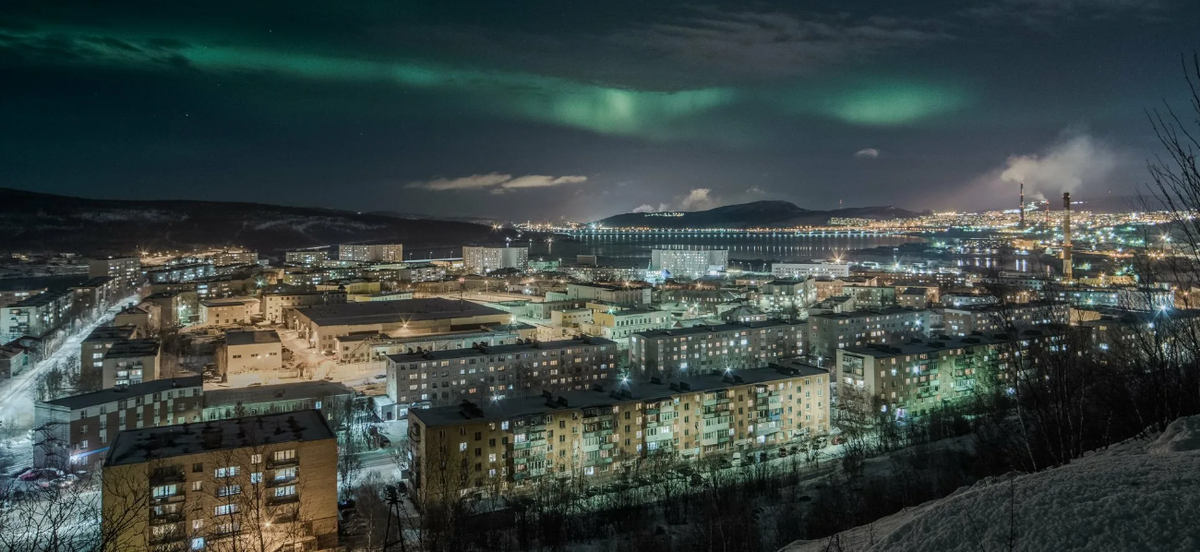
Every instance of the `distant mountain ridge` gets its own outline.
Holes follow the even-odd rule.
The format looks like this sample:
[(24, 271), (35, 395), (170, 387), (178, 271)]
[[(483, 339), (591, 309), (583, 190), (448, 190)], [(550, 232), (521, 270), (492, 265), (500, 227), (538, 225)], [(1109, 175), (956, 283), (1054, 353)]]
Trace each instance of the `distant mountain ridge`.
[(0, 188), (0, 245), (0, 252), (31, 251), (56, 251), (129, 253), (139, 249), (245, 246), (263, 252), (341, 243), (398, 242), (407, 246), (454, 245), (479, 241), (494, 241), (498, 238), (491, 226), (455, 221), (410, 219), (321, 208), (295, 207), (251, 203), (184, 200), (106, 200), (82, 198)]
[(916, 217), (918, 213), (890, 206), (849, 208), (825, 211), (804, 209), (788, 201), (774, 200), (762, 200), (748, 203), (724, 206), (703, 211), (683, 212), (627, 213), (606, 218), (596, 223), (609, 227), (688, 228), (729, 228), (784, 227), (818, 225), (825, 225), (833, 218), (850, 218), (883, 219)]

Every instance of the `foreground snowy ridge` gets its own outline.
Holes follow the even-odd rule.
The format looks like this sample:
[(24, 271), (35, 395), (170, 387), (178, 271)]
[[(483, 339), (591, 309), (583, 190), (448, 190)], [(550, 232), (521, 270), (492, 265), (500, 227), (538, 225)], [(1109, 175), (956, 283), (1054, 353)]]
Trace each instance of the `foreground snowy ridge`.
[(1200, 415), (1174, 421), (1154, 440), (1132, 440), (1085, 457), (1069, 465), (1033, 474), (989, 478), (949, 496), (839, 534), (838, 545), (830, 546), (830, 540), (798, 541), (784, 548), (783, 552), (935, 550), (949, 552), (1108, 550), (1136, 551), (1200, 550), (1200, 525), (1195, 518), (1200, 509)]

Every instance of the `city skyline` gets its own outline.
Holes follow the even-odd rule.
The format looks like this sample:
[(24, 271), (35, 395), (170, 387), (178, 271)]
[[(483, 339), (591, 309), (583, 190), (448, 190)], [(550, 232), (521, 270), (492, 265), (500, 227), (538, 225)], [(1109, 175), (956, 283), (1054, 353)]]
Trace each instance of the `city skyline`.
[(1146, 180), (1144, 162), (1158, 146), (1144, 112), (1166, 101), (1179, 105), (1185, 87), (1178, 57), (1194, 48), (1187, 24), (1197, 7), (1171, 0), (1148, 2), (1011, 0), (997, 4), (942, 2), (903, 7), (867, 2), (832, 9), (796, 10), (785, 5), (720, 3), (701, 8), (682, 3), (593, 7), (459, 5), (430, 7), (369, 3), (350, 10), (324, 5), (281, 11), (279, 6), (145, 9), (136, 2), (47, 6), (31, 3), (11, 7), (0, 27), (0, 65), (18, 84), (1, 91), (7, 128), (1, 160), (10, 170), (6, 185), (30, 190), (100, 198), (208, 199), (459, 216), (506, 212), (508, 218), (593, 220), (632, 210), (693, 210), (760, 199), (785, 199), (810, 210), (886, 204), (915, 210), (1003, 208), (1022, 179), (1031, 199), (1072, 191), (1078, 198), (1131, 194)]

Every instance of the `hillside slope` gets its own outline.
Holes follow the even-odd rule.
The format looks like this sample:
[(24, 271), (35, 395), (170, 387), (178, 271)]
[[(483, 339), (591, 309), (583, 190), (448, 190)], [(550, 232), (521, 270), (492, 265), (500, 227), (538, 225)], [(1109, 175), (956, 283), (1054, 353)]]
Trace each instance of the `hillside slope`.
[(933, 550), (948, 552), (977, 552), (981, 550), (1018, 550), (1026, 552), (1136, 550), (1200, 550), (1200, 525), (1195, 524), (1195, 512), (1200, 511), (1200, 415), (1176, 420), (1156, 439), (1127, 442), (1083, 458), (1068, 465), (1032, 474), (991, 478), (946, 497), (842, 533), (833, 539), (796, 542), (784, 548), (783, 552), (823, 552), (837, 542), (835, 549), (871, 552)]
[(786, 201), (757, 201), (749, 203), (725, 206), (703, 211), (676, 213), (627, 213), (607, 218), (597, 222), (607, 227), (690, 228), (719, 228), (784, 227), (827, 224), (834, 217), (878, 219), (914, 217), (916, 213), (890, 206), (853, 208), (825, 211), (808, 210)]
[(466, 222), (417, 220), (316, 208), (291, 207), (248, 203), (179, 200), (159, 201), (87, 199), (0, 188), (0, 236), (0, 252), (53, 250), (89, 252), (100, 251), (127, 252), (140, 248), (154, 249), (184, 247), (243, 246), (266, 252), (292, 248), (351, 242), (399, 242), (408, 245), (455, 245), (466, 242), (497, 239), (490, 227)]

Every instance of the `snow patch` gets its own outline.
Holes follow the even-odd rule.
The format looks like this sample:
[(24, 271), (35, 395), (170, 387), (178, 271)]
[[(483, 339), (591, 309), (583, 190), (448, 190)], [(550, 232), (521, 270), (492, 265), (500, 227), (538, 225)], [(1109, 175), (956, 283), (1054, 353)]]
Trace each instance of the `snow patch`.
[[(1200, 512), (1200, 455), (1194, 453), (1200, 449), (1200, 415), (1176, 420), (1154, 441), (1131, 441), (1090, 455), (1065, 466), (1033, 474), (992, 477), (950, 495), (838, 535), (840, 549), (874, 551), (936, 550), (946, 552), (977, 552), (981, 550), (1020, 550), (1025, 552), (1093, 550), (1200, 550), (1200, 524), (1195, 523), (1195, 512)], [(829, 548), (830, 539), (796, 542), (783, 549), (787, 552), (819, 552)]]

